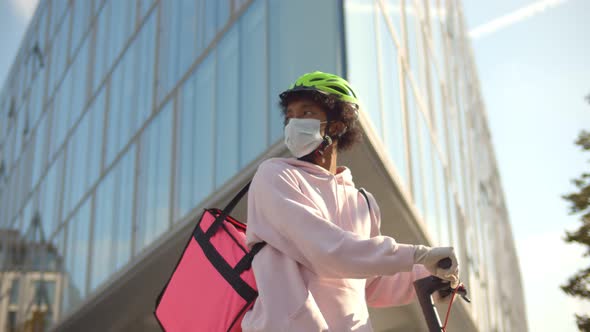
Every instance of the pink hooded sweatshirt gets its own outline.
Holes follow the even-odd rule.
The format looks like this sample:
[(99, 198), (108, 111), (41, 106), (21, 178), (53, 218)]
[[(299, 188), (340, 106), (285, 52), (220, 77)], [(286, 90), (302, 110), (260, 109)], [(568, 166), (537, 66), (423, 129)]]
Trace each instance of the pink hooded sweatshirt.
[(395, 239), (380, 234), (380, 212), (377, 203), (371, 194), (367, 193), (370, 201), (371, 213), (364, 197), (355, 187), (350, 170), (339, 166), (336, 175), (314, 164), (290, 158), (274, 158), (261, 163), (249, 189), (247, 241), (250, 248), (256, 243), (263, 241), (268, 244), (256, 255), (252, 265), (258, 287), (259, 295), (253, 307), (244, 317), (242, 327), (244, 332), (265, 331), (372, 331), (367, 306), (382, 307), (409, 304), (415, 297), (412, 282), (429, 274), (422, 265), (413, 265), (414, 249), (412, 245), (396, 243)]

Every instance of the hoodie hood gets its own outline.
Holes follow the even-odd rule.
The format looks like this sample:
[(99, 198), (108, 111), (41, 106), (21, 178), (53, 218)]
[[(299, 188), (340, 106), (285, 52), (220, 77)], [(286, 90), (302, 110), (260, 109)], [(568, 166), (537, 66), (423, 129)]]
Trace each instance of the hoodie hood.
[(313, 177), (319, 180), (323, 178), (324, 179), (328, 180), (335, 179), (337, 184), (355, 187), (350, 169), (345, 166), (337, 166), (337, 174), (333, 174), (324, 168), (318, 165), (305, 161), (299, 160), (295, 158), (271, 158), (272, 161), (284, 163), (297, 168), (304, 171), (309, 174)]

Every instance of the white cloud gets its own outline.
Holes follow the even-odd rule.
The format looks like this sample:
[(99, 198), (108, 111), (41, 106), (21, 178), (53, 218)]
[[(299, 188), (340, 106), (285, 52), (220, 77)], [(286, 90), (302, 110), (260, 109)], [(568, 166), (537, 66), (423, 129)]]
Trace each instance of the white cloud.
[(472, 29), (469, 34), (472, 39), (477, 39), (524, 20), (528, 18), (541, 13), (551, 8), (556, 7), (566, 2), (568, 0), (541, 0), (515, 11)]
[(38, 4), (39, 0), (10, 0), (10, 2), (12, 6), (18, 14), (19, 15), (28, 22), (32, 17)]
[(529, 330), (538, 332), (551, 331), (573, 332), (577, 331), (575, 323), (574, 313), (587, 313), (590, 306), (589, 302), (576, 299), (566, 295), (558, 286), (565, 284), (569, 277), (590, 263), (581, 256), (585, 248), (579, 245), (567, 244), (563, 241), (564, 231), (546, 233), (532, 234), (522, 239), (517, 239), (518, 252), (525, 296), (529, 326)]
[[(375, 9), (380, 7), (372, 2), (361, 3), (357, 2), (345, 2), (345, 6), (347, 11), (359, 13), (372, 13)], [(401, 15), (401, 6), (399, 5), (384, 3), (387, 10), (395, 19), (399, 19)], [(437, 17), (446, 18), (446, 10), (443, 8), (437, 8), (431, 5), (429, 11), (431, 17)], [(418, 15), (415, 7), (410, 4), (406, 4), (405, 7), (406, 14), (412, 16), (416, 16)]]

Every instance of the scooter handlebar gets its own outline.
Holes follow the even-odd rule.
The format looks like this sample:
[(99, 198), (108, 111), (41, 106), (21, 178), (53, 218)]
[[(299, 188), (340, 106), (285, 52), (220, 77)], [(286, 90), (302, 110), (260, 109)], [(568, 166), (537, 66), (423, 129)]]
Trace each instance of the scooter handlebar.
[[(450, 287), (450, 283), (434, 276), (430, 276), (415, 281), (414, 286), (422, 311), (428, 327), (428, 332), (441, 332), (442, 330), (440, 319), (432, 298), (432, 294), (438, 290), (442, 298), (456, 291)], [(456, 292), (463, 297), (462, 298), (468, 302), (471, 300), (467, 297), (467, 290), (461, 284)], [(446, 260), (451, 261), (447, 258), (440, 261), (439, 266)]]

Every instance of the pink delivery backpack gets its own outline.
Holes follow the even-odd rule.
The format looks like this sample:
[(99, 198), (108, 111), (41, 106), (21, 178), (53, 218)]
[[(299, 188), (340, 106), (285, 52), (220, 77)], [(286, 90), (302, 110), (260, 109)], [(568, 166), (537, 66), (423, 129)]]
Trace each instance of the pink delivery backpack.
[(234, 332), (241, 331), (241, 323), (245, 314), (251, 307), (258, 296), (256, 284), (251, 265), (254, 256), (266, 243), (256, 243), (250, 252), (246, 246), (246, 225), (230, 216), (231, 212), (248, 190), (250, 183), (248, 183), (228, 204), (223, 210), (215, 209), (205, 209), (198, 222), (170, 278), (156, 300), (155, 316), (163, 330), (172, 332), (183, 331), (202, 331), (206, 332), (229, 331)]

